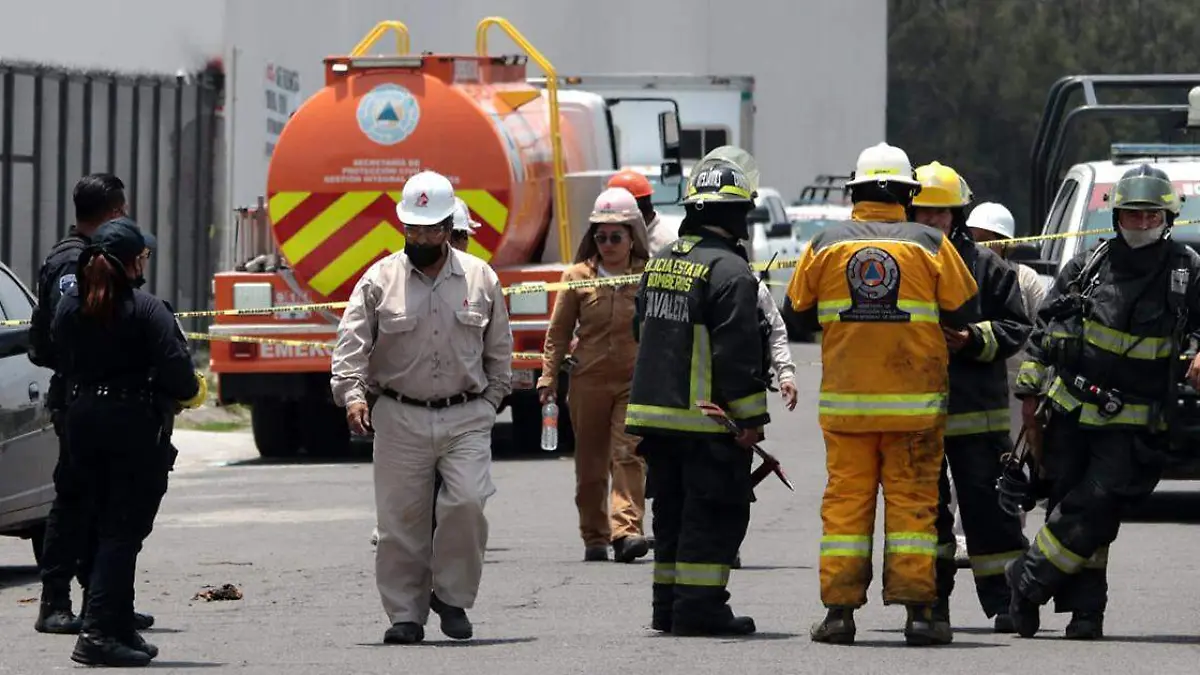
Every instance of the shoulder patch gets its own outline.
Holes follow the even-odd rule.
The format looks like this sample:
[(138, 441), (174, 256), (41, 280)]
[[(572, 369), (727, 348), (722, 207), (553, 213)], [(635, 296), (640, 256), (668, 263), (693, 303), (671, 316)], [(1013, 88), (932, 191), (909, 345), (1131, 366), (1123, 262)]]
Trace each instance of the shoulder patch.
[(65, 294), (69, 291), (77, 287), (77, 279), (75, 274), (71, 273), (72, 274), (66, 274), (60, 277), (58, 281), (58, 286), (60, 294)]
[(686, 254), (690, 252), (696, 245), (700, 241), (700, 237), (692, 235), (688, 235), (682, 237), (674, 242), (671, 247), (672, 253), (679, 253)]

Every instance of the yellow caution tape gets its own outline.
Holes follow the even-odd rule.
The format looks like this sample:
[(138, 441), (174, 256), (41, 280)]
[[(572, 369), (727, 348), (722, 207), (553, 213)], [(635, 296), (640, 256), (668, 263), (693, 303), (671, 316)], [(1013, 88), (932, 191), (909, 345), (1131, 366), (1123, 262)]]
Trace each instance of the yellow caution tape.
[(272, 344), (286, 346), (332, 348), (336, 345), (330, 342), (325, 342), (262, 337), (258, 336), (228, 335), (221, 335), (209, 333), (185, 332), (184, 335), (189, 339), (207, 341), (219, 341), (249, 343)]
[[(503, 288), (504, 295), (521, 295), (593, 287), (634, 285), (640, 283), (641, 274), (630, 274), (612, 277), (556, 282), (527, 282)], [(314, 303), (276, 306), (264, 308), (184, 311), (175, 313), (178, 318), (189, 318), (231, 316), (264, 316), (272, 314), (344, 309), (349, 303), (342, 301), (338, 302)], [(980, 242), (984, 246), (1003, 246), (1088, 236), (1096, 234), (1111, 234), (1114, 230), (1108, 228), (1061, 233), (1036, 235), (1009, 239)], [(758, 271), (795, 268), (800, 258), (788, 258), (765, 262), (750, 263), (751, 270)], [(11, 326), (29, 324), (30, 320), (3, 320), (0, 325)], [(1172, 228), (1200, 224), (1197, 220), (1178, 220)], [(309, 342), (285, 341), (279, 344), (318, 344)], [(767, 281), (772, 285), (787, 286), (785, 282)]]

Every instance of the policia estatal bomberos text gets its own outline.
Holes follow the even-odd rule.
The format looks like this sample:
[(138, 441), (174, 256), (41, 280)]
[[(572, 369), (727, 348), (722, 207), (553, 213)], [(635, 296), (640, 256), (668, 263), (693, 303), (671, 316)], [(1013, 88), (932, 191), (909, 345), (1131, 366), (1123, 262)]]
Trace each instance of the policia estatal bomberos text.
[[(1172, 452), (1170, 434), (1176, 385), (1185, 373), (1180, 357), (1183, 339), (1200, 328), (1200, 257), (1187, 246), (1168, 237), (1182, 199), (1164, 171), (1143, 164), (1126, 172), (1108, 195), (1116, 236), (1075, 257), (1062, 269), (1039, 310), (1038, 321), (1013, 390), (1023, 401), (1024, 423), (1028, 429), (1045, 424), (1043, 458), (1050, 480), (1048, 517), (1028, 551), (1006, 569), (1012, 589), (1011, 610), (1018, 634), (1029, 638), (1039, 629), (1039, 607), (1054, 598), (1057, 611), (1073, 614), (1064, 634), (1069, 639), (1101, 638), (1106, 607), (1108, 546), (1116, 539), (1123, 510), (1153, 491)], [(1199, 357), (1186, 366), (1186, 377), (1195, 388), (1200, 381)], [(1049, 420), (1039, 419), (1039, 406)]]

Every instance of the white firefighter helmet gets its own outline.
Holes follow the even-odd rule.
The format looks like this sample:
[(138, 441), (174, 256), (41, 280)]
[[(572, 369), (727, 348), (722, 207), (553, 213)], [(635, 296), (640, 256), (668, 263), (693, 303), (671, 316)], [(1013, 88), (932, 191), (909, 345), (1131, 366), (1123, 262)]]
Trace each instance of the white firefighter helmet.
[(1015, 237), (1015, 221), (1011, 212), (1002, 204), (991, 202), (985, 202), (980, 204), (971, 211), (966, 223), (967, 227), (980, 229), (995, 233), (1007, 239)]
[(913, 167), (906, 152), (897, 147), (883, 142), (865, 149), (859, 155), (853, 177), (845, 184), (849, 186), (879, 182), (892, 182), (915, 186), (919, 186)]
[(453, 215), (456, 204), (453, 186), (447, 178), (435, 172), (423, 171), (410, 177), (403, 186), (401, 202), (396, 207), (397, 216), (403, 225), (433, 225), (441, 222)]
[(588, 221), (595, 224), (618, 223), (629, 223), (640, 218), (641, 214), (634, 196), (626, 188), (617, 187), (606, 189), (600, 193), (594, 203), (594, 207)]
[(478, 228), (479, 224), (470, 218), (469, 208), (461, 198), (455, 196), (455, 209), (452, 230), (457, 231), (472, 233)]

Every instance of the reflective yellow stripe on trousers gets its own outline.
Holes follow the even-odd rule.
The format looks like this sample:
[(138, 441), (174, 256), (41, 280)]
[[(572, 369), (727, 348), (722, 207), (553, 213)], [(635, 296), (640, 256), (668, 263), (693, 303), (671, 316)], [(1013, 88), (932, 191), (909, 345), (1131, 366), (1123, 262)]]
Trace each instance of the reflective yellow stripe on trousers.
[(1035, 537), (1035, 544), (1040, 552), (1057, 568), (1067, 574), (1075, 574), (1085, 562), (1085, 559), (1066, 548), (1050, 531), (1047, 526), (1043, 526)]
[(824, 535), (820, 542), (820, 555), (824, 557), (859, 557), (870, 558), (872, 547), (872, 535)]
[(845, 394), (822, 392), (819, 396), (818, 412), (826, 415), (901, 416), (941, 415), (945, 410), (946, 398), (942, 393), (896, 394)]
[(1008, 433), (1010, 429), (1010, 412), (1006, 409), (950, 414), (947, 418), (945, 437), (960, 436), (993, 432), (1001, 432)]
[(674, 585), (676, 576), (676, 566), (674, 562), (667, 563), (659, 562), (655, 562), (653, 570), (653, 584)]
[[(937, 304), (917, 301), (901, 300), (897, 302), (897, 308), (910, 314), (910, 321), (917, 322), (936, 323), (939, 319), (940, 313)], [(839, 312), (852, 308), (852, 302), (848, 299), (819, 302), (817, 307), (818, 313), (818, 320), (821, 324), (840, 321)]]
[(885, 554), (903, 554), (926, 555), (932, 558), (937, 556), (937, 538), (935, 534), (928, 534), (920, 532), (894, 532), (885, 534)]
[(1023, 549), (1006, 552), (986, 555), (970, 556), (969, 560), (974, 577), (981, 578), (1004, 574), (1007, 563), (1020, 557), (1024, 553)]
[(711, 587), (721, 587), (727, 584), (731, 568), (727, 565), (700, 563), (693, 563), (675, 562), (675, 585), (681, 585)]

